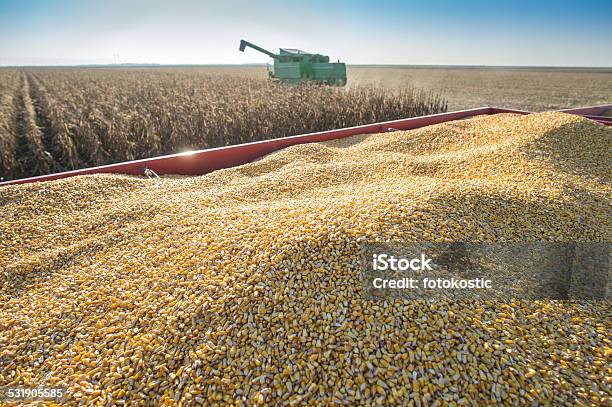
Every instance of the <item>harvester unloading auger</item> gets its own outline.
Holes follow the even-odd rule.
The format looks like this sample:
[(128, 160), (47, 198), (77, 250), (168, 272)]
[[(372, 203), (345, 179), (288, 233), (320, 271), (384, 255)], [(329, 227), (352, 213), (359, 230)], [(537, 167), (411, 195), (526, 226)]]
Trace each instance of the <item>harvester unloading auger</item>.
[(329, 62), (329, 56), (318, 54), (312, 54), (296, 49), (280, 48), (279, 53), (275, 54), (245, 40), (241, 40), (239, 50), (244, 52), (245, 48), (248, 46), (271, 57), (274, 61), (273, 72), (269, 72), (270, 77), (288, 83), (298, 83), (311, 82), (339, 86), (343, 86), (347, 83), (346, 68), (345, 63), (339, 62)]

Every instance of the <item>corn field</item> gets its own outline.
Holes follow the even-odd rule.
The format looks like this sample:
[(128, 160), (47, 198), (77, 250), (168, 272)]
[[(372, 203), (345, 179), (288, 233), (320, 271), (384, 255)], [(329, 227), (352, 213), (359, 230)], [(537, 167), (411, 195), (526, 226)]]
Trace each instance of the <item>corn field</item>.
[(394, 91), (373, 87), (330, 88), (318, 86), (293, 86), (271, 82), (266, 79), (233, 73), (195, 68), (154, 69), (69, 69), (34, 68), (24, 70), (0, 69), (0, 179), (6, 180), (70, 170), (197, 149), (203, 149), (414, 116), (445, 112), (448, 103), (437, 94), (411, 88)]

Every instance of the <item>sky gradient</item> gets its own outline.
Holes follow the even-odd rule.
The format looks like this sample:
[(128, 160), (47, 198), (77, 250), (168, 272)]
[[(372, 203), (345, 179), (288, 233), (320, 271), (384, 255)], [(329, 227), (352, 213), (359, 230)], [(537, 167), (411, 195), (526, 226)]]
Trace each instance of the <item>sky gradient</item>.
[(276, 1), (232, 1), (130, 0), (84, 1), (68, 0), (10, 1), (0, 0), (0, 65), (59, 65), (133, 63), (186, 64), (236, 64), (269, 62), (269, 57), (248, 49), (244, 54), (238, 51), (239, 40), (243, 38), (272, 50), (279, 47), (297, 48), (322, 53), (351, 64), (406, 64), (572, 66), (612, 67), (612, 1), (539, 1), (512, 1), (499, 3), (476, 0), (458, 1), (340, 0)]

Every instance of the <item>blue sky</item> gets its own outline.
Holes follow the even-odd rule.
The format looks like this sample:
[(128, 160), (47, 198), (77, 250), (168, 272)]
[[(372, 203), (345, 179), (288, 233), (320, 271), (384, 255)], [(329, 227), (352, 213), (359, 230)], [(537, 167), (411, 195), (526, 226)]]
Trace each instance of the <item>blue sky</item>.
[(461, 1), (332, 0), (282, 1), (263, 1), (99, 0), (84, 1), (68, 0), (10, 1), (0, 0), (0, 65), (27, 65), (88, 64), (122, 62), (177, 64), (249, 63), (268, 62), (268, 57), (251, 50), (241, 54), (237, 49), (240, 39), (244, 38), (269, 49), (288, 47), (323, 53), (352, 64), (406, 64), (612, 66), (612, 0), (509, 1), (501, 2), (473, 0)]

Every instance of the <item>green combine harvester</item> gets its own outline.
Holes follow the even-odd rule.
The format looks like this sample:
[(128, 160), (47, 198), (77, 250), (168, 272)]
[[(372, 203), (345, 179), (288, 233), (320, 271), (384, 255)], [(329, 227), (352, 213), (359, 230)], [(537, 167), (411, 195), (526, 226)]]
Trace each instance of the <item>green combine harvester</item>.
[(273, 72), (269, 72), (270, 77), (283, 82), (296, 84), (310, 82), (338, 86), (343, 86), (347, 84), (346, 67), (345, 63), (337, 62), (329, 63), (329, 57), (325, 55), (308, 53), (297, 49), (292, 49), (280, 48), (279, 53), (275, 54), (251, 43), (241, 39), (239, 50), (244, 52), (245, 48), (248, 46), (269, 56), (274, 59)]

